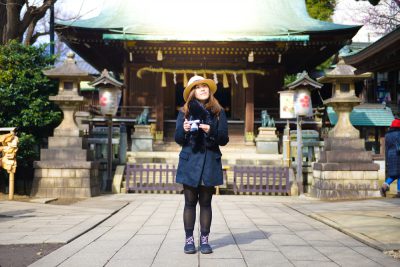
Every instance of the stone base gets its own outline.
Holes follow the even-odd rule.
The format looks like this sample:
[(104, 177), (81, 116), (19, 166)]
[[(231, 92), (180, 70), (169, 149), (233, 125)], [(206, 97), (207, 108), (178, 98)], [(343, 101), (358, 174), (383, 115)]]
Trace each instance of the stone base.
[(270, 154), (277, 154), (279, 153), (278, 148), (278, 143), (279, 139), (276, 135), (276, 128), (274, 127), (259, 127), (258, 129), (259, 133), (257, 137), (258, 138), (255, 138), (256, 145), (256, 149), (257, 153)]
[(57, 133), (60, 134), (49, 138), (49, 149), (41, 149), (41, 161), (34, 162), (35, 173), (32, 187), (31, 196), (37, 197), (70, 198), (84, 198), (99, 195), (100, 191), (100, 185), (98, 175), (98, 163), (89, 160), (93, 159), (93, 151), (84, 149), (87, 144), (86, 140), (81, 137), (73, 136), (67, 136), (61, 133)]
[(256, 152), (262, 154), (277, 154), (279, 153), (278, 148), (278, 141), (257, 141), (257, 138), (256, 141)]
[(132, 139), (132, 145), (131, 150), (134, 151), (153, 151), (153, 136), (151, 133), (151, 125), (135, 125), (134, 128), (135, 131), (131, 137)]
[(41, 161), (34, 163), (35, 173), (32, 187), (31, 196), (36, 197), (71, 198), (85, 198), (95, 196), (100, 194), (100, 185), (98, 175), (98, 164), (93, 162), (82, 162), (60, 161)]
[(132, 140), (132, 144), (131, 151), (153, 151), (153, 141), (152, 137), (148, 138), (137, 138), (133, 137)]
[(311, 196), (321, 199), (330, 200), (359, 199), (371, 198), (380, 196), (378, 181), (378, 171), (372, 171), (360, 170), (356, 171), (346, 170), (336, 170), (331, 171), (317, 170), (313, 169), (313, 178), (314, 180), (310, 192)]

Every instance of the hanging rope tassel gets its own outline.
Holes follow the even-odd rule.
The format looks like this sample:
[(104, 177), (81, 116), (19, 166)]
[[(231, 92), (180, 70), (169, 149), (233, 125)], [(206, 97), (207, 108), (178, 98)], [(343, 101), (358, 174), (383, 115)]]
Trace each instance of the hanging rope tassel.
[(223, 73), (223, 87), (225, 88), (229, 88), (229, 85), (226, 73)]
[(166, 87), (167, 86), (166, 83), (166, 76), (165, 72), (162, 72), (162, 76), (161, 87)]
[(173, 81), (176, 86), (177, 83), (176, 76), (176, 72), (173, 72)]
[(187, 75), (188, 74), (184, 73), (183, 80), (184, 87), (186, 87), (188, 83)]
[(216, 84), (218, 84), (218, 78), (216, 72), (214, 72), (213, 75), (213, 79)]
[(242, 82), (243, 88), (248, 88), (249, 87), (246, 75), (247, 74), (243, 73)]

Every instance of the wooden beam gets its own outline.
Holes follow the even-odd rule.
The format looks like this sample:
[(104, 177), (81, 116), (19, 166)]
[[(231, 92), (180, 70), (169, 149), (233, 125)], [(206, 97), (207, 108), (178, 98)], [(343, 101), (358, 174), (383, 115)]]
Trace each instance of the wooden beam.
[(154, 85), (156, 89), (155, 106), (156, 112), (156, 136), (155, 140), (158, 144), (163, 142), (164, 128), (164, 91), (165, 89), (161, 87), (161, 82), (162, 74), (160, 73), (155, 73), (155, 85)]
[(248, 82), (248, 88), (244, 88), (245, 92), (245, 138), (246, 144), (253, 145), (254, 145), (254, 76), (253, 74), (249, 74), (247, 78)]

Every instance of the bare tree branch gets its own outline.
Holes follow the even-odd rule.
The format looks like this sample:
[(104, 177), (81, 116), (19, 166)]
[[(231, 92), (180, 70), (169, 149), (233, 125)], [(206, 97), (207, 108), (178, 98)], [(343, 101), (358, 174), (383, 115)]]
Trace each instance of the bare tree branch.
[(358, 16), (358, 22), (370, 27), (370, 28), (374, 29), (376, 34), (380, 35), (385, 34), (395, 29), (400, 23), (400, 0), (381, 0), (378, 6), (369, 6), (365, 9), (360, 10), (360, 16)]
[[(35, 2), (27, 0), (0, 0), (0, 44), (4, 44), (11, 40), (15, 39), (21, 42), (25, 32), (25, 44), (32, 44), (32, 40), (35, 31), (36, 26), (38, 21), (44, 17), (47, 11), (57, 0), (43, 0), (41, 4), (36, 6)], [(25, 6), (25, 12), (22, 14), (23, 9)]]
[[(43, 17), (48, 9), (50, 8), (52, 4), (53, 4), (58, 0), (44, 0), (42, 5), (38, 7), (34, 6), (27, 6), (27, 10), (23, 17), (21, 21), (21, 30), (23, 30), (23, 32), (30, 27), (31, 23), (34, 22), (34, 26), (36, 26), (37, 21)], [(31, 37), (30, 35), (29, 38)]]
[(44, 31), (46, 32), (35, 32), (32, 36), (30, 41), (30, 45), (31, 44), (35, 43), (37, 39), (41, 36), (44, 36), (49, 34), (49, 31)]

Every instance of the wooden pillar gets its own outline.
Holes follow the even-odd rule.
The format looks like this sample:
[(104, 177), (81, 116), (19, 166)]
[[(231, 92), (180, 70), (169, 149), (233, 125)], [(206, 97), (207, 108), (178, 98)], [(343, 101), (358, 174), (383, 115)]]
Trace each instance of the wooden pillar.
[(124, 62), (123, 69), (124, 77), (123, 96), (121, 112), (121, 116), (123, 117), (127, 117), (128, 116), (127, 111), (127, 106), (129, 106), (129, 87), (130, 89), (129, 76), (130, 78), (129, 71), (128, 62), (126, 58), (125, 57)]
[(245, 139), (246, 145), (254, 145), (254, 74), (249, 74), (247, 78), (249, 87), (248, 88), (244, 88), (245, 92)]
[(155, 84), (156, 93), (155, 100), (156, 123), (156, 129), (155, 142), (159, 144), (163, 143), (164, 131), (164, 90), (166, 89), (161, 87), (161, 73), (156, 73)]

